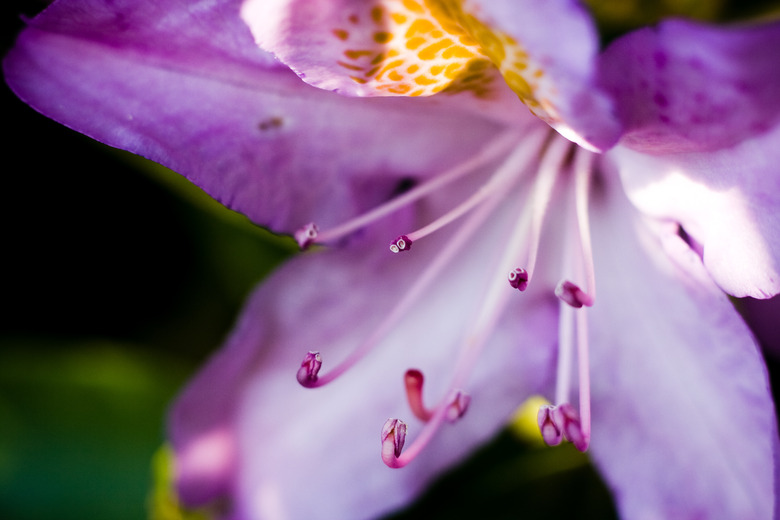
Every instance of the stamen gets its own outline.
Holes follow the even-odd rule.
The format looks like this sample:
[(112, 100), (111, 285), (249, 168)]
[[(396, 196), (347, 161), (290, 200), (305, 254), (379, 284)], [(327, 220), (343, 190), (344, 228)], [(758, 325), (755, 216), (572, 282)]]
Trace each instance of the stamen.
[(584, 273), (586, 280), (586, 288), (592, 304), (595, 299), (596, 294), (595, 273), (591, 242), (588, 209), (589, 191), (595, 154), (581, 148), (578, 148), (574, 161), (575, 183), (575, 202), (580, 246)]
[(524, 171), (534, 158), (544, 136), (543, 132), (537, 132), (526, 137), (520, 146), (516, 148), (494, 173), (491, 178), (465, 201), (431, 223), (417, 230), (404, 235), (408, 240), (415, 242), (435, 232), (453, 222), (473, 209), (487, 198), (498, 193), (503, 193), (515, 182), (519, 179)]
[(525, 269), (517, 267), (508, 274), (508, 279), (510, 286), (522, 292), (527, 288), (528, 284), (528, 273)]
[(308, 223), (294, 233), (294, 237), (301, 250), (307, 249), (317, 238), (319, 231), (317, 226), (313, 223)]
[[(447, 415), (448, 406), (439, 406), (410, 447), (401, 454), (406, 434), (406, 425), (401, 421), (390, 419), (384, 425), (382, 431), (382, 459), (388, 467), (395, 468), (404, 467), (417, 457), (432, 439)], [(403, 437), (399, 446), (396, 437)], [(396, 438), (390, 438), (394, 434)]]
[(349, 220), (331, 229), (322, 232), (313, 240), (317, 243), (328, 243), (339, 239), (406, 206), (466, 175), (477, 170), (483, 165), (496, 159), (518, 143), (519, 137), (514, 131), (503, 133), (472, 157), (447, 171), (431, 177), (429, 181), (421, 184), (399, 196), (359, 216)]
[(554, 402), (557, 404), (568, 402), (570, 398), (571, 374), (572, 370), (574, 347), (574, 308), (561, 301), (559, 305), (559, 329), (558, 354), (556, 380), (556, 389)]
[(406, 424), (401, 420), (389, 418), (384, 424), (381, 433), (381, 438), (382, 448), (381, 452), (382, 460), (389, 466), (394, 468), (393, 464), (398, 458), (401, 454), (405, 441), (407, 429)]
[(297, 379), (300, 384), (305, 387), (312, 387), (316, 385), (319, 371), (322, 365), (322, 360), (319, 352), (314, 351), (310, 351), (305, 356), (297, 373)]
[(533, 277), (540, 243), (541, 231), (557, 176), (569, 148), (569, 141), (553, 137), (541, 162), (530, 200), (530, 227), (528, 241), (529, 246), (527, 256), (526, 268), (529, 282)]
[(576, 313), (577, 323), (577, 329), (578, 359), (579, 369), (578, 373), (579, 379), (579, 411), (582, 440), (579, 445), (575, 441), (570, 439), (580, 451), (584, 451), (588, 448), (591, 432), (591, 413), (589, 355), (587, 316), (586, 311), (584, 310)]
[(405, 235), (401, 235), (392, 242), (389, 247), (391, 252), (396, 253), (403, 251), (407, 251), (411, 249), (412, 241)]

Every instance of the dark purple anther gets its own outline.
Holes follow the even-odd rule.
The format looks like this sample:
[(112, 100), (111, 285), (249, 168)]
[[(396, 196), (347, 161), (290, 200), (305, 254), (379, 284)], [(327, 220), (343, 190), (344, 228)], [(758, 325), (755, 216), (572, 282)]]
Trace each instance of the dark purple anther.
[(573, 444), (575, 448), (582, 452), (587, 450), (589, 442), (586, 438), (583, 432), (579, 414), (570, 403), (565, 403), (553, 408), (552, 414), (553, 421), (560, 426), (565, 439)]
[(412, 242), (406, 235), (401, 235), (394, 240), (390, 245), (390, 250), (394, 253), (398, 253), (402, 251), (407, 251), (411, 248)]
[(382, 457), (386, 464), (392, 467), (392, 461), (396, 458), (400, 456), (405, 442), (407, 427), (405, 423), (398, 419), (389, 418), (384, 424), (381, 432), (382, 452)]
[(313, 223), (309, 223), (299, 229), (294, 233), (294, 237), (300, 248), (303, 250), (307, 249), (316, 239), (318, 235), (318, 227)]
[(297, 373), (297, 379), (300, 384), (305, 387), (313, 387), (318, 379), (318, 374), (322, 365), (322, 359), (319, 352), (310, 351), (305, 356)]
[(540, 431), (544, 441), (548, 446), (556, 446), (560, 444), (562, 439), (563, 434), (561, 424), (555, 420), (556, 416), (554, 414), (556, 407), (549, 405), (542, 405), (539, 409), (537, 417), (537, 420)]
[(521, 291), (527, 290), (528, 282), (529, 278), (528, 273), (525, 269), (517, 267), (508, 274), (508, 279), (510, 286)]
[(449, 405), (447, 407), (445, 414), (445, 418), (448, 422), (453, 423), (462, 417), (466, 412), (470, 403), (471, 397), (467, 394), (459, 390), (456, 390)]

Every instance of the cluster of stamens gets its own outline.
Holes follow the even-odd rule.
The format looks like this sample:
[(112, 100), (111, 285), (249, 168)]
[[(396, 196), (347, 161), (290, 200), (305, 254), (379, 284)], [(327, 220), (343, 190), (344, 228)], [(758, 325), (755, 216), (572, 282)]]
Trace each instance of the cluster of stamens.
[[(424, 227), (399, 236), (390, 243), (392, 253), (409, 251), (413, 243), (464, 216), (465, 220), (458, 232), (437, 254), (373, 332), (338, 366), (321, 377), (322, 358), (319, 352), (307, 352), (297, 373), (299, 384), (310, 388), (324, 385), (341, 375), (375, 348), (398, 323), (485, 223), (512, 190), (517, 190), (527, 171), (536, 171), (527, 203), (520, 206), (516, 226), (495, 268), (523, 264), (508, 271), (508, 283), (513, 290), (525, 291), (533, 279), (543, 222), (558, 178), (565, 172), (575, 179), (567, 184), (572, 203), (566, 205), (572, 239), (567, 241), (570, 251), (564, 255), (575, 278), (585, 279), (585, 290), (565, 277), (553, 291), (560, 301), (558, 369), (554, 404), (540, 407), (538, 414), (538, 424), (543, 439), (550, 447), (567, 440), (582, 452), (588, 448), (590, 434), (590, 410), (587, 327), (584, 308), (594, 304), (594, 280), (587, 212), (587, 198), (593, 155), (579, 148), (572, 156), (570, 143), (558, 137), (546, 138), (542, 132), (525, 136), (517, 147), (517, 135), (503, 135), (471, 160), (420, 185), (369, 212), (328, 231), (320, 232), (316, 225), (308, 224), (294, 235), (302, 249), (316, 243), (332, 242), (418, 200), (503, 155), (505, 159), (486, 182), (467, 200)], [(502, 277), (497, 277), (486, 289), (483, 302), (462, 346), (448, 390), (432, 408), (424, 405), (422, 395), (424, 377), (421, 371), (409, 368), (403, 379), (409, 407), (413, 415), (426, 424), (411, 447), (403, 450), (408, 426), (399, 419), (389, 418), (381, 430), (382, 459), (389, 467), (402, 467), (411, 461), (433, 437), (442, 423), (458, 421), (466, 412), (471, 398), (463, 391), (478, 357), (512, 294)], [(569, 398), (575, 350), (579, 368), (579, 409), (575, 409)]]

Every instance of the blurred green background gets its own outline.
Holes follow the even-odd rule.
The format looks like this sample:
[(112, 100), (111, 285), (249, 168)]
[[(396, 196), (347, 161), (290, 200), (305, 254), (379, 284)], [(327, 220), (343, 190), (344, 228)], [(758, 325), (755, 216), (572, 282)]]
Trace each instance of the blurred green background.
[[(274, 237), (212, 201), (177, 175), (128, 154), (105, 148), (40, 116), (17, 100), (2, 84), (4, 135), (2, 142), (3, 180), (1, 214), (3, 231), (0, 288), (5, 310), (0, 315), (0, 519), (12, 520), (181, 518), (177, 509), (167, 509), (164, 485), (153, 492), (153, 459), (163, 445), (165, 410), (175, 393), (220, 342), (252, 286), (294, 251), (289, 241)], [(613, 518), (614, 512), (609, 496), (585, 457), (569, 447), (546, 450), (507, 431), (458, 469), (435, 484), (417, 504), (392, 519), (478, 517), (500, 519), (523, 515), (535, 518)], [(8, 49), (21, 25), (17, 13), (35, 14), (45, 1), (4, 3), (1, 50)]]

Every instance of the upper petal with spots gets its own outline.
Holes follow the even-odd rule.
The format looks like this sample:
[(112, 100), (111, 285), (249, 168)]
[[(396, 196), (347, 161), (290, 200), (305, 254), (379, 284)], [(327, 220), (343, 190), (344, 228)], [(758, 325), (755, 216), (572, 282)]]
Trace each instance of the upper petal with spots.
[[(341, 0), (337, 1), (307, 0), (248, 0), (241, 11), (259, 45), (273, 53), (311, 84), (321, 88), (355, 96), (426, 96), (442, 92), (450, 94), (468, 92), (472, 98), (506, 100), (502, 93), (508, 87), (538, 117), (572, 140), (590, 148), (603, 149), (613, 145), (619, 135), (619, 125), (613, 115), (610, 100), (596, 89), (592, 80), (597, 48), (597, 36), (587, 15), (580, 5), (571, 1), (553, 0), (540, 5), (529, 1), (511, 2), (477, 2), (454, 0)], [(566, 44), (561, 46), (560, 29), (567, 32)]]

